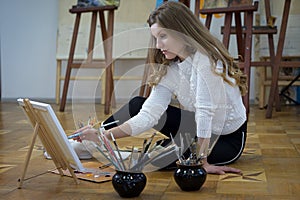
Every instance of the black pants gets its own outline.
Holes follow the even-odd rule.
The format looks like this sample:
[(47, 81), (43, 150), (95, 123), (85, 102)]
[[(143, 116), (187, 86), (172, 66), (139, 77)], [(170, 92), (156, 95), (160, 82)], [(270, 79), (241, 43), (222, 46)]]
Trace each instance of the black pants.
[[(227, 135), (221, 135), (218, 140), (210, 154), (207, 161), (211, 164), (219, 165), (223, 165), (232, 163), (238, 159), (242, 153), (245, 145), (246, 140), (247, 128), (247, 122), (245, 122), (239, 129), (232, 133)], [(169, 137), (172, 133), (173, 138), (177, 138), (178, 134), (176, 133), (190, 134), (187, 136), (194, 139), (196, 132), (195, 113), (183, 110), (179, 108), (172, 106), (168, 106), (167, 110), (160, 119), (157, 125), (156, 124), (153, 128)], [(134, 97), (129, 103), (125, 105), (121, 108), (104, 122), (105, 123), (111, 122), (119, 119), (119, 123), (106, 127), (106, 130), (121, 124), (137, 114), (140, 110), (146, 98), (142, 97)], [(162, 144), (163, 146), (167, 145), (171, 141), (165, 140)], [(169, 166), (174, 166), (174, 163)]]

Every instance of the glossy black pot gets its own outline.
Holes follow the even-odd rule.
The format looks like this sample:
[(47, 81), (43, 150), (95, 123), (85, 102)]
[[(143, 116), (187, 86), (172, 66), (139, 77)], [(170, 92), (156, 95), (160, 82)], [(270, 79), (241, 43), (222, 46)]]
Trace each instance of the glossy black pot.
[(144, 173), (140, 172), (139, 173), (135, 172), (116, 171), (112, 179), (112, 183), (115, 190), (121, 197), (129, 198), (131, 197), (135, 197), (139, 196), (141, 192), (142, 192), (146, 185), (147, 179)]
[(207, 174), (207, 173), (201, 164), (197, 165), (182, 165), (177, 162), (177, 168), (174, 172), (174, 177), (175, 181), (182, 191), (195, 191), (200, 189), (206, 180)]

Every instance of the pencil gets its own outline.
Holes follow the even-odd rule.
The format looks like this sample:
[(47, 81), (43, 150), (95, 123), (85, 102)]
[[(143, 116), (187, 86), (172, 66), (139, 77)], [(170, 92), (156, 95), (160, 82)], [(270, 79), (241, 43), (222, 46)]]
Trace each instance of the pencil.
[[(115, 121), (100, 125), (100, 128), (105, 128), (103, 127), (108, 126), (112, 124), (120, 122), (118, 121), (120, 120), (115, 120)], [(98, 121), (98, 122), (92, 125), (92, 129), (93, 128), (97, 125), (101, 124), (102, 122), (103, 121)]]
[(83, 132), (78, 132), (69, 136), (68, 135), (68, 139), (72, 139), (80, 136)]
[(132, 146), (131, 153), (129, 158), (128, 169), (132, 168), (131, 167), (132, 158), (133, 156), (134, 146)]
[(123, 159), (119, 150), (118, 146), (114, 137), (111, 131), (110, 133), (111, 137), (114, 144), (119, 157), (119, 159), (120, 159), (123, 170), (125, 171), (125, 166), (123, 160)]
[(154, 133), (153, 134), (150, 139), (150, 140), (146, 145), (143, 153), (145, 153), (143, 154), (147, 153), (148, 150), (152, 143), (153, 139), (156, 134), (156, 132)]
[(103, 147), (107, 150), (108, 154), (111, 159), (112, 162), (115, 163), (116, 169), (121, 170), (121, 168), (117, 159), (114, 153), (114, 152), (111, 147), (109, 142), (103, 133), (102, 136), (100, 133), (99, 138)]
[(86, 126), (84, 126), (77, 130), (71, 135), (68, 136), (68, 139), (70, 139), (80, 136), (83, 132), (85, 130), (91, 126), (88, 125)]
[[(105, 127), (115, 123), (118, 123), (119, 121), (120, 120), (115, 120), (115, 121), (104, 124), (101, 125), (101, 127)], [(98, 123), (97, 122), (97, 124), (98, 124)]]
[(107, 156), (96, 144), (95, 147), (106, 159), (112, 163), (112, 166), (113, 164), (115, 168), (118, 169), (118, 167), (114, 162), (114, 161)]

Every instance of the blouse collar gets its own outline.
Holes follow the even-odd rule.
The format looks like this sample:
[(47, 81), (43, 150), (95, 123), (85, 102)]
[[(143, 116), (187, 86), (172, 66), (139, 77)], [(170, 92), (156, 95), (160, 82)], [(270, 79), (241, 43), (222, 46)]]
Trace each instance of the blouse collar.
[(178, 67), (180, 71), (186, 74), (191, 74), (192, 63), (192, 59), (190, 56), (188, 57), (184, 60), (180, 62), (179, 60), (177, 63)]

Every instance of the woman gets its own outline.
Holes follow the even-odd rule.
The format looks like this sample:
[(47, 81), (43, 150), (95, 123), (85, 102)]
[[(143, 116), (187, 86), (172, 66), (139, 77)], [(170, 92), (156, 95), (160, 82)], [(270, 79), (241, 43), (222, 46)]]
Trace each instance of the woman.
[[(153, 127), (168, 136), (178, 137), (179, 133), (189, 134), (189, 138), (196, 136), (199, 148), (198, 153), (203, 159), (204, 167), (208, 173), (223, 174), (227, 172), (241, 173), (241, 170), (226, 166), (239, 158), (245, 145), (247, 128), (246, 111), (242, 101), (242, 95), (247, 92), (246, 78), (220, 41), (213, 37), (200, 21), (183, 3), (168, 1), (152, 12), (148, 20), (152, 36), (152, 46), (149, 50), (148, 54), (153, 70), (149, 83), (152, 87), (151, 95), (146, 99), (141, 97), (134, 98), (105, 122), (117, 119), (121, 121), (120, 125), (110, 126), (105, 132), (106, 136), (110, 139), (110, 131), (117, 138), (137, 135)], [(97, 140), (94, 129), (86, 129), (80, 139)], [(174, 95), (182, 107), (179, 108), (169, 105)]]

